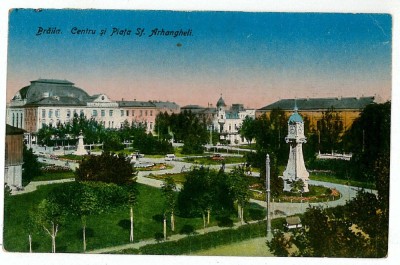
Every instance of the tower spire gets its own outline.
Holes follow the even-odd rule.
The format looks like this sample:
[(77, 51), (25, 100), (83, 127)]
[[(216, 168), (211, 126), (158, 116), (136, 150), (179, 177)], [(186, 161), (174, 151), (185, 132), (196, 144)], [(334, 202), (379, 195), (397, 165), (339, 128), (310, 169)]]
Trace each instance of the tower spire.
[(294, 112), (297, 112), (298, 111), (297, 102), (297, 98), (295, 98), (294, 103), (295, 103), (294, 106)]

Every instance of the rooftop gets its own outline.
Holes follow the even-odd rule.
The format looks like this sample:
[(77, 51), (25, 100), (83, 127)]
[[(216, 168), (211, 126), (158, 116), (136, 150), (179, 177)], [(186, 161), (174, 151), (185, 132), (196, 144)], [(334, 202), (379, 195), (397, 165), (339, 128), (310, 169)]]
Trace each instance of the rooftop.
[(278, 101), (259, 109), (260, 110), (270, 110), (279, 108), (283, 110), (292, 110), (296, 103), (298, 108), (298, 109), (303, 111), (307, 110), (311, 110), (328, 109), (333, 107), (335, 109), (355, 109), (359, 110), (363, 109), (368, 105), (375, 102), (375, 97), (363, 97), (359, 98), (353, 97), (324, 98), (313, 98), (291, 99), (282, 99)]

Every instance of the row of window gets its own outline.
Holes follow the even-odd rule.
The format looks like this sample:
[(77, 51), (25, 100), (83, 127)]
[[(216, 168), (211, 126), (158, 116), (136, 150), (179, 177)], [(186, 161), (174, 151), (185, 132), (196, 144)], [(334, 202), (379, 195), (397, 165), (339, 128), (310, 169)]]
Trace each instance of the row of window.
[[(47, 115), (48, 118), (53, 118), (53, 114), (56, 118), (60, 118), (60, 109), (52, 110), (54, 109), (49, 109)], [(153, 116), (153, 110), (147, 111), (149, 110), (139, 110), (139, 116)], [(120, 113), (122, 118), (126, 112), (126, 116), (130, 116), (129, 114), (131, 113), (131, 117), (135, 115), (135, 110), (121, 110)], [(97, 117), (99, 115), (98, 110), (92, 110), (92, 115), (93, 117)], [(100, 112), (101, 117), (105, 117), (106, 115), (106, 110), (102, 109)], [(114, 113), (113, 109), (108, 111), (108, 117), (112, 117)], [(46, 118), (46, 110), (42, 108), (42, 118)], [(71, 118), (71, 110), (67, 109), (67, 118)], [(77, 114), (77, 110), (75, 108), (73, 111), (73, 115)], [(79, 113), (82, 114), (85, 112), (81, 109)]]
[[(142, 110), (137, 111), (139, 112), (139, 116), (153, 116), (153, 110), (144, 110), (144, 111)], [(123, 115), (126, 114), (126, 116), (130, 116), (131, 113), (131, 116), (135, 116), (135, 110), (128, 110), (124, 111), (126, 110), (121, 110), (121, 116), (125, 116)]]

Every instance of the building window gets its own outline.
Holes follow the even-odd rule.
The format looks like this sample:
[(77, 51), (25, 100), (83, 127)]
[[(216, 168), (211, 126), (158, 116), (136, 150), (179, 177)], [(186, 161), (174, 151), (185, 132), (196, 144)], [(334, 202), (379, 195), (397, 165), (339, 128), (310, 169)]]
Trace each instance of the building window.
[(66, 118), (70, 118), (71, 114), (71, 112), (68, 108), (67, 112), (66, 116), (68, 117)]
[(101, 116), (104, 117), (105, 117), (105, 110), (101, 110)]
[(153, 116), (153, 112), (154, 111), (150, 110), (150, 116)]
[(140, 111), (140, 116), (144, 115), (143, 114), (143, 111), (141, 109)]
[(124, 110), (121, 110), (121, 117), (125, 116), (124, 115)]
[(93, 110), (92, 112), (92, 116), (97, 117), (98, 114), (97, 110)]
[(80, 112), (80, 116), (83, 116), (84, 114), (84, 112), (81, 108)]
[(55, 115), (57, 118), (60, 117), (60, 109), (56, 109), (55, 111)]
[(221, 119), (223, 119), (223, 115), (221, 115)]
[(53, 114), (53, 110), (51, 109), (50, 108), (48, 117), (51, 118), (52, 118)]
[(132, 116), (136, 115), (135, 114), (135, 111), (133, 109), (132, 111)]
[(153, 124), (154, 123), (150, 122), (150, 130), (154, 129), (153, 128)]
[(109, 116), (112, 117), (113, 115), (113, 110), (109, 110)]
[(73, 115), (75, 118), (77, 114), (77, 110), (75, 108), (73, 111)]
[(45, 118), (46, 116), (46, 111), (44, 108), (42, 111), (42, 118)]
[(145, 116), (148, 116), (148, 111), (146, 109), (145, 113)]
[(129, 110), (126, 110), (126, 116), (129, 116)]

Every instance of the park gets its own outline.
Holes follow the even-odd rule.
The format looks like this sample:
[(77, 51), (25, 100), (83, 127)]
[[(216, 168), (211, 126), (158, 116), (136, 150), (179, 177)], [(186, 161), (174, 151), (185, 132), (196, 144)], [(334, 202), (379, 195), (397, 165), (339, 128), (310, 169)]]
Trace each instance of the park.
[[(82, 116), (75, 116), (76, 122), (41, 129), (38, 134), (39, 144), (32, 148), (24, 147), (23, 189), (10, 191), (6, 186), (4, 246), (7, 251), (18, 252), (106, 253), (135, 254), (198, 255), (235, 255), (235, 246), (244, 242), (251, 242), (264, 250), (250, 255), (282, 256), (383, 257), (387, 254), (389, 166), (388, 162), (390, 133), (390, 116), (390, 103), (368, 105), (349, 130), (340, 134), (334, 110), (327, 110), (317, 134), (313, 128), (307, 126), (307, 116), (300, 121), (305, 131), (299, 131), (307, 140), (300, 149), (307, 176), (300, 180), (283, 179), (290, 175), (290, 158), (296, 145), (280, 136), (291, 134), (291, 118), (278, 109), (272, 114), (244, 121), (240, 133), (250, 144), (237, 146), (219, 145), (217, 132), (210, 139), (206, 124), (190, 113), (181, 112), (182, 119), (190, 119), (195, 129), (173, 124), (179, 118), (163, 115), (156, 119), (155, 131), (161, 132), (157, 136), (146, 132), (141, 126), (126, 124), (120, 129), (109, 130)], [(78, 139), (102, 144), (87, 148), (84, 154), (77, 154), (65, 147), (61, 140), (70, 135), (67, 145), (80, 145)], [(318, 159), (318, 153), (334, 151), (352, 153), (352, 159)], [(299, 216), (303, 227), (287, 230), (287, 219), (294, 216)], [(268, 238), (267, 221), (272, 221), (272, 238)], [(270, 165), (264, 164), (267, 153), (271, 160)], [(174, 154), (174, 160), (166, 159), (165, 154)], [(171, 127), (174, 134), (174, 141), (171, 141)], [(267, 189), (267, 175), (271, 186)], [(271, 196), (267, 202), (267, 191)]]

